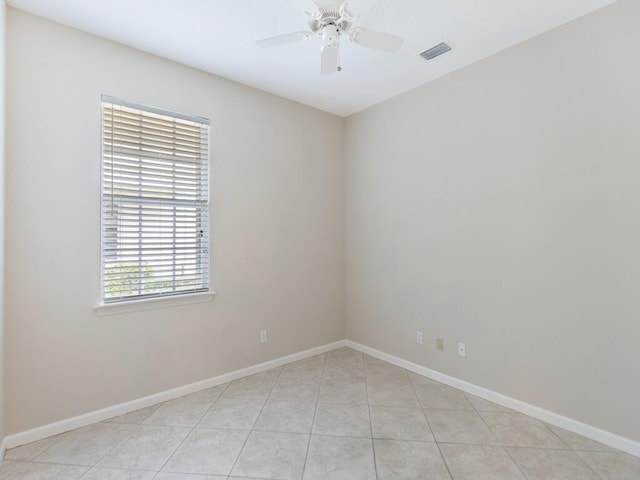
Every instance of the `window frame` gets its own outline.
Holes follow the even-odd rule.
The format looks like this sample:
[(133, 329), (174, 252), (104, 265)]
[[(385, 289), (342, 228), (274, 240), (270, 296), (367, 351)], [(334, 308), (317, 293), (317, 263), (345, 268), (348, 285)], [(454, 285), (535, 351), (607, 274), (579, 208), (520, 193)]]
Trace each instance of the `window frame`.
[[(101, 128), (100, 139), (100, 257), (99, 303), (94, 307), (99, 315), (141, 310), (210, 301), (215, 293), (211, 287), (212, 268), (211, 253), (211, 124), (209, 119), (128, 101), (107, 95), (102, 95), (100, 105)], [(174, 281), (173, 290), (165, 292), (133, 295), (114, 298), (108, 298), (105, 283), (108, 260), (105, 254), (105, 244), (107, 237), (105, 227), (106, 216), (105, 211), (105, 168), (108, 151), (105, 144), (105, 134), (106, 114), (105, 103), (113, 107), (122, 107), (136, 110), (143, 115), (148, 114), (196, 123), (207, 130), (205, 142), (206, 156), (199, 168), (198, 184), (204, 183), (206, 187), (199, 191), (203, 196), (204, 205), (194, 200), (193, 204), (200, 216), (204, 213), (206, 220), (206, 260), (198, 259), (194, 265), (200, 273), (196, 275), (197, 281), (204, 285), (200, 288), (177, 290)], [(168, 200), (166, 205), (175, 207), (180, 203), (175, 201)], [(196, 257), (200, 256), (201, 252), (195, 252)], [(173, 226), (173, 234), (175, 239), (175, 226)], [(172, 255), (175, 263), (175, 249)], [(140, 175), (145, 172), (141, 168)]]

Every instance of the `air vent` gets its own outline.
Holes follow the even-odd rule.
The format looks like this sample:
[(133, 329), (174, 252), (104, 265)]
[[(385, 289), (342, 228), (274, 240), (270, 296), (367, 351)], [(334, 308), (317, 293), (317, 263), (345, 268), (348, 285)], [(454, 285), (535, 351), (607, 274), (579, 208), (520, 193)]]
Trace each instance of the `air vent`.
[(431, 60), (451, 50), (451, 47), (447, 43), (443, 42), (421, 53), (420, 55), (427, 60)]

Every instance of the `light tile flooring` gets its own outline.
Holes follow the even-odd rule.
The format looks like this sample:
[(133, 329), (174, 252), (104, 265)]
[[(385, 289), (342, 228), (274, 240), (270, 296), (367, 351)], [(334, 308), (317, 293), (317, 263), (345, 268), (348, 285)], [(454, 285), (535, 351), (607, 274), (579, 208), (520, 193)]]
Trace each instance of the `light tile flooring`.
[(150, 480), (281, 479), (327, 480), (331, 479), (528, 480), (640, 480), (640, 459), (620, 452), (407, 371), (345, 348), (269, 371), (8, 451), (0, 472), (0, 480)]

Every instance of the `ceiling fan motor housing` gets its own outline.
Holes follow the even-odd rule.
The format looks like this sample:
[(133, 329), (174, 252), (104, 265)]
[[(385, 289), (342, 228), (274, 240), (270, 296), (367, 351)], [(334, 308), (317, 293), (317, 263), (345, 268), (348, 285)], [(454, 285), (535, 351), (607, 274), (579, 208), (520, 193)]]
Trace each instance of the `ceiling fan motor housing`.
[(339, 45), (340, 28), (333, 24), (329, 24), (324, 27), (322, 31), (322, 35), (324, 42), (323, 48), (337, 48)]
[(316, 33), (324, 34), (323, 29), (331, 24), (338, 28), (339, 33), (343, 33), (351, 29), (353, 17), (347, 12), (345, 8), (338, 9), (334, 8), (320, 8), (315, 14), (309, 17), (309, 27), (312, 32)]

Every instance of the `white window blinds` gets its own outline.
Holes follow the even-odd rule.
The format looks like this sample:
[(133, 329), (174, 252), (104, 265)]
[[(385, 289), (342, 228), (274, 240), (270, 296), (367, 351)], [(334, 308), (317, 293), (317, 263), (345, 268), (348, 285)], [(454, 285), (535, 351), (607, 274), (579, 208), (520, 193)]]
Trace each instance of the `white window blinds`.
[(103, 129), (102, 134), (102, 265), (101, 284), (103, 303), (209, 291), (209, 183), (208, 178), (209, 120), (133, 104), (109, 97), (102, 96)]

